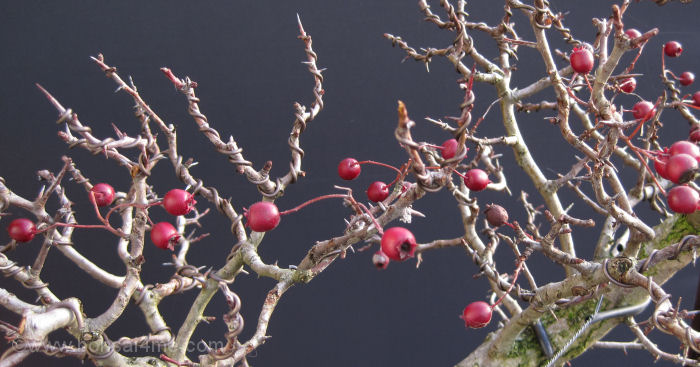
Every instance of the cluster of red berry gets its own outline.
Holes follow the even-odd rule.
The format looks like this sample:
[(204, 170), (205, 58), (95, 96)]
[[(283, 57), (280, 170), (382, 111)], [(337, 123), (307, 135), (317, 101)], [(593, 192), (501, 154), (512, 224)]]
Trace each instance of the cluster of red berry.
[[(194, 207), (195, 201), (192, 194), (184, 190), (178, 189), (171, 189), (165, 196), (161, 202), (154, 203), (153, 205), (162, 205), (169, 214), (177, 216), (184, 215), (190, 212)], [(159, 248), (172, 250), (174, 245), (179, 241), (180, 235), (172, 224), (164, 221), (152, 225), (150, 237), (153, 243)], [(7, 228), (10, 237), (17, 242), (30, 242), (38, 232), (35, 225), (31, 220), (26, 218), (19, 218), (11, 221)], [(91, 200), (98, 207), (105, 207), (110, 205), (114, 202), (115, 196), (115, 191), (113, 187), (106, 183), (98, 183), (91, 188), (90, 193)], [(67, 225), (65, 226), (82, 227), (79, 225)]]

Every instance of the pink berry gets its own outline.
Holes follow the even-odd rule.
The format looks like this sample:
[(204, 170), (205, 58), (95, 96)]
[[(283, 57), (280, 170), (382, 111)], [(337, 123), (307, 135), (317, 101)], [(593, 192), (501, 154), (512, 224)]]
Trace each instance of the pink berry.
[(415, 249), (417, 245), (415, 238), (409, 230), (401, 227), (393, 227), (384, 231), (384, 233), (381, 239), (381, 251), (390, 259), (396, 261), (403, 261), (414, 256)]
[(669, 180), (677, 184), (684, 183), (690, 180), (694, 175), (698, 169), (698, 163), (696, 159), (688, 154), (680, 153), (670, 157), (666, 165), (666, 173)]
[(244, 215), (247, 219), (247, 224), (253, 231), (260, 232), (266, 232), (271, 230), (278, 226), (281, 217), (277, 207), (274, 203), (261, 201), (253, 204), (250, 207)]
[(672, 188), (668, 193), (667, 198), (669, 208), (673, 211), (677, 213), (690, 214), (697, 210), (700, 199), (700, 194), (695, 190), (685, 185), (681, 185)]
[(178, 189), (172, 189), (164, 196), (162, 205), (169, 214), (177, 216), (184, 215), (190, 212), (194, 207), (195, 201), (192, 194), (184, 190)]
[(653, 117), (656, 112), (654, 106), (651, 102), (647, 101), (641, 101), (636, 103), (633, 107), (632, 112), (635, 119), (641, 119), (644, 121), (648, 120)]
[(490, 181), (486, 172), (480, 169), (471, 169), (465, 173), (464, 183), (470, 190), (475, 191), (480, 191), (486, 188), (491, 181)]
[(682, 73), (679, 77), (679, 83), (684, 86), (687, 86), (693, 83), (695, 78), (694, 73), (687, 71)]
[(574, 49), (570, 56), (570, 63), (574, 71), (580, 74), (586, 74), (590, 72), (593, 68), (594, 64), (594, 57), (591, 51), (584, 47), (579, 47)]
[(380, 270), (383, 270), (387, 268), (389, 264), (390, 260), (385, 253), (380, 250), (379, 249), (372, 257), (372, 261), (375, 267)]
[(7, 228), (8, 233), (11, 238), (18, 242), (28, 242), (32, 240), (36, 233), (36, 228), (34, 224), (31, 220), (24, 218), (19, 218), (10, 222)]
[(635, 39), (641, 36), (642, 35), (641, 32), (636, 29), (632, 28), (627, 30), (626, 29), (625, 33), (630, 39), (631, 40)]
[(679, 42), (675, 41), (668, 41), (664, 46), (664, 52), (667, 56), (672, 57), (676, 57), (680, 56), (683, 50), (682, 46)]
[(636, 89), (637, 83), (635, 78), (634, 77), (630, 77), (623, 80), (620, 85), (620, 89), (625, 93), (632, 93)]
[(167, 222), (161, 222), (154, 224), (151, 230), (151, 240), (158, 248), (165, 249), (174, 250), (174, 244), (178, 241), (180, 237), (177, 231), (173, 225)]
[(384, 182), (376, 181), (371, 184), (367, 190), (367, 197), (373, 202), (377, 203), (385, 200), (389, 195), (389, 188)]
[(668, 157), (660, 156), (661, 157), (657, 157), (654, 161), (654, 167), (658, 175), (663, 178), (668, 180), (669, 178), (666, 171), (667, 161), (668, 163)]
[(691, 128), (689, 135), (689, 139), (694, 142), (700, 142), (700, 125), (694, 125)]
[(95, 201), (98, 207), (102, 207), (110, 205), (113, 201), (115, 196), (115, 192), (114, 188), (110, 185), (106, 183), (98, 183), (92, 187), (91, 191), (95, 199)]
[(693, 104), (696, 106), (700, 107), (700, 91), (698, 91), (694, 93), (692, 97), (693, 99)]
[(345, 180), (352, 180), (359, 176), (361, 169), (360, 164), (359, 166), (358, 161), (352, 158), (346, 158), (341, 161), (338, 166), (338, 173), (341, 178)]
[(453, 158), (456, 154), (459, 148), (459, 144), (457, 140), (455, 139), (449, 139), (444, 142), (441, 146), (442, 147), (441, 154), (444, 159), (449, 159)]
[(693, 157), (700, 162), (700, 148), (695, 144), (691, 142), (687, 141), (678, 141), (671, 145), (668, 153), (672, 156), (679, 154), (687, 154)]
[(482, 301), (476, 301), (478, 302), (473, 302), (466, 306), (461, 317), (465, 323), (465, 327), (476, 328), (481, 328), (486, 326), (490, 321), (492, 317), (492, 310), (491, 306), (487, 303)]

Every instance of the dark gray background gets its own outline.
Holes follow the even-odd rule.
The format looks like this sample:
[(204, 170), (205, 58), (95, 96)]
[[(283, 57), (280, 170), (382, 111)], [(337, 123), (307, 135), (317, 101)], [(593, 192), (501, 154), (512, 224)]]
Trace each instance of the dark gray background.
[[(284, 174), (289, 154), (286, 142), (293, 119), (293, 102), (311, 103), (312, 78), (300, 62), (305, 60), (302, 41), (297, 40), (296, 12), (313, 38), (319, 67), (325, 67), (325, 108), (300, 139), (306, 154), (302, 167), (308, 174), (276, 203), (284, 210), (315, 196), (334, 192), (333, 184), (345, 184), (336, 175), (336, 163), (348, 156), (400, 165), (407, 157), (393, 137), (397, 98), (406, 102), (411, 116), (419, 123), (413, 134), (419, 140), (441, 143), (448, 135), (422, 121), (423, 117), (457, 115), (462, 96), (455, 83), (458, 76), (444, 59), (436, 58), (427, 74), (422, 64), (409, 61), (382, 36), (386, 31), (404, 37), (414, 47), (446, 47), (454, 36), (424, 22), (415, 1), (387, 1), (345, 1), (77, 2), (5, 1), (0, 4), (0, 147), (0, 174), (17, 193), (32, 198), (40, 187), (34, 172), (39, 169), (59, 170), (61, 155), (68, 154), (93, 182), (108, 181), (121, 191), (128, 188), (129, 174), (112, 162), (77, 149), (71, 151), (56, 137), (55, 112), (33, 85), (39, 81), (67, 107), (73, 108), (99, 137), (113, 136), (112, 122), (131, 135), (139, 132), (129, 96), (114, 92), (115, 86), (88, 58), (101, 52), (123, 77), (132, 76), (145, 100), (169, 123), (177, 125), (181, 154), (201, 162), (191, 172), (233, 199), (238, 210), (260, 199), (254, 187), (241, 178), (223, 156), (216, 154), (186, 113), (186, 101), (157, 70), (164, 65), (197, 81), (202, 110), (224, 137), (232, 134), (258, 168), (267, 160), (274, 161), (273, 175)], [(258, 366), (450, 366), (465, 357), (496, 325), (468, 331), (457, 317), (465, 305), (488, 295), (485, 281), (471, 279), (478, 269), (460, 248), (426, 253), (423, 265), (416, 271), (414, 262), (392, 263), (385, 272), (376, 271), (370, 263), (371, 251), (350, 255), (306, 285), (293, 287), (282, 299), (267, 331), (273, 337), (250, 357), (250, 364)], [(633, 4), (625, 18), (626, 25), (645, 31), (657, 25), (662, 33), (651, 41), (636, 70), (647, 75), (639, 80), (638, 93), (653, 101), (660, 93), (660, 47), (672, 38), (686, 45), (683, 56), (668, 63), (677, 74), (693, 69), (698, 59), (698, 5), (671, 4), (663, 8), (646, 1)], [(268, 235), (259, 252), (265, 261), (296, 265), (313, 243), (341, 233), (348, 211), (336, 201), (327, 201), (283, 219), (282, 224)], [(111, 302), (116, 293), (87, 278), (57, 251), (52, 253), (42, 275), (59, 298), (81, 297), (88, 317), (99, 315)], [(560, 131), (543, 120), (551, 111), (521, 117), (522, 131), (549, 177), (571, 165), (574, 150), (561, 144)], [(409, 225), (420, 243), (461, 234), (459, 214), (448, 192), (442, 191), (417, 202), (415, 208), (429, 215)], [(191, 264), (220, 266), (233, 243), (226, 221), (214, 214), (206, 218), (202, 230), (212, 235), (190, 251)], [(553, 9), (567, 13), (565, 20), (579, 39), (592, 42), (595, 35), (590, 19), (611, 14), (608, 2), (552, 1)], [(116, 241), (105, 232), (75, 231), (76, 248), (114, 272), (121, 273), (122, 267), (114, 249)], [(251, 335), (265, 294), (274, 282), (241, 275), (232, 287), (242, 297), (246, 329), (243, 340)], [(579, 366), (594, 364), (609, 366), (652, 364), (647, 352), (591, 351), (572, 363)], [(522, 47), (514, 84), (523, 87), (543, 74), (538, 53)], [(147, 284), (167, 280), (173, 269), (160, 266), (170, 255), (149, 245), (143, 279)], [(147, 334), (139, 311), (130, 305), (125, 318), (107, 330), (111, 338)], [(697, 270), (689, 266), (667, 288), (675, 297), (682, 296), (685, 307), (692, 307)], [(160, 306), (171, 326), (180, 324), (196, 291), (166, 299)], [(502, 1), (481, 1), (467, 5), (472, 18), (494, 24), (502, 17)], [(687, 124), (672, 110), (663, 115), (666, 126), (660, 138), (667, 144), (687, 136)], [(509, 148), (499, 147), (514, 192), (535, 190), (516, 168)], [(512, 220), (525, 221), (523, 209), (515, 199), (499, 193), (478, 193), (481, 205), (493, 202), (509, 207)], [(349, 184), (361, 199), (369, 182), (394, 178), (392, 173), (379, 167), (366, 167), (359, 179)], [(166, 161), (159, 165), (151, 181), (160, 194), (180, 185)], [(80, 186), (66, 185), (83, 224), (95, 221)], [(538, 280), (560, 279), (563, 272), (537, 255), (532, 258)], [(580, 255), (591, 256), (597, 230), (575, 230)], [(193, 340), (217, 340), (225, 330), (222, 323), (199, 326)], [(490, 87), (478, 86), (475, 113), (479, 117), (496, 96)], [(492, 111), (479, 132), (490, 137), (504, 133), (497, 111)], [(75, 359), (53, 360), (38, 356), (27, 359), (22, 365), (80, 365)], [(29, 264), (40, 244), (35, 240), (15, 252), (21, 264)], [(488, 58), (496, 56), (493, 42), (477, 33), (476, 44)], [(205, 314), (219, 317), (227, 310), (221, 297), (215, 297)], [(11, 279), (1, 283), (27, 301), (35, 299), (33, 293), (16, 287)], [(516, 12), (519, 33), (528, 40), (534, 39), (525, 18)], [(497, 253), (502, 270), (512, 269), (513, 257), (505, 248)], [(603, 221), (579, 202), (571, 212), (576, 216)], [(629, 109), (636, 99), (625, 95), (615, 101)], [(163, 210), (153, 209), (153, 220), (167, 220)], [(1, 309), (0, 318), (14, 322), (19, 318)], [(565, 205), (575, 200), (569, 191), (561, 190)], [(617, 331), (617, 340), (631, 340), (629, 331)], [(567, 52), (571, 49), (552, 36), (552, 44)], [(671, 339), (666, 349), (676, 351), (679, 344)], [(58, 332), (55, 340), (71, 340)], [(436, 1), (433, 10), (444, 15)], [(8, 240), (3, 229), (0, 241)]]

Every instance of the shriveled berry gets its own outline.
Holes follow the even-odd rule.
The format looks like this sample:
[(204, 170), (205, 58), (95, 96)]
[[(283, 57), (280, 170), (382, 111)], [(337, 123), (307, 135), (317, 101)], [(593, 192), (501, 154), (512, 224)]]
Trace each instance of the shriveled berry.
[(496, 227), (500, 227), (508, 222), (508, 213), (505, 208), (499, 205), (493, 204), (488, 204), (484, 212), (486, 217), (487, 222), (492, 226)]
[(376, 181), (371, 184), (367, 190), (367, 195), (368, 199), (375, 203), (383, 201), (389, 196), (389, 188), (384, 182), (380, 181)]
[(192, 194), (184, 190), (178, 189), (172, 189), (166, 193), (163, 199), (163, 206), (168, 213), (172, 215), (178, 216), (187, 214), (193, 209), (196, 202)]
[(341, 161), (338, 166), (338, 173), (341, 178), (345, 180), (352, 180), (359, 176), (361, 172), (361, 168), (357, 160), (353, 158), (346, 158)]
[(387, 268), (390, 262), (390, 260), (386, 254), (380, 250), (375, 253), (374, 253), (372, 257), (372, 261), (374, 265), (377, 269), (382, 270)]
[(651, 102), (647, 101), (640, 101), (635, 104), (632, 109), (632, 112), (635, 119), (640, 119), (644, 121), (648, 120), (653, 117), (656, 112), (654, 106)]
[(582, 74), (586, 74), (590, 72), (593, 68), (594, 64), (594, 57), (591, 51), (584, 47), (580, 47), (578, 48), (574, 48), (570, 56), (570, 63), (575, 72)]
[(620, 84), (620, 89), (625, 93), (633, 93), (636, 88), (637, 84), (636, 80), (634, 77), (630, 77), (623, 80)]
[(465, 327), (476, 328), (481, 328), (486, 326), (490, 321), (492, 317), (492, 310), (491, 306), (487, 303), (482, 301), (477, 301), (471, 303), (464, 308), (463, 313), (460, 317), (465, 323)]
[(679, 42), (675, 41), (668, 41), (664, 46), (664, 52), (667, 56), (672, 57), (676, 57), (680, 56), (683, 50), (682, 46)]
[(173, 225), (168, 222), (159, 222), (152, 226), (150, 237), (152, 241), (158, 248), (165, 249), (174, 250), (174, 246), (180, 238), (179, 234)]
[(677, 184), (685, 183), (692, 179), (698, 169), (698, 163), (696, 159), (688, 154), (680, 153), (670, 157), (666, 165), (666, 173), (669, 180)]
[(625, 31), (625, 33), (630, 39), (631, 40), (635, 39), (641, 36), (642, 34), (641, 32), (636, 29), (632, 28), (629, 29)]
[(668, 193), (667, 198), (669, 208), (676, 213), (691, 214), (697, 209), (700, 199), (700, 194), (692, 188), (686, 185), (681, 185), (672, 188)]
[(448, 139), (441, 145), (442, 149), (441, 150), (441, 154), (444, 159), (450, 159), (454, 157), (459, 149), (459, 142), (455, 139)]
[(270, 202), (260, 201), (262, 202), (257, 202), (250, 206), (244, 215), (247, 219), (247, 224), (253, 231), (260, 232), (265, 232), (274, 229), (280, 223), (280, 214), (276, 205)]
[(110, 185), (106, 183), (99, 183), (94, 185), (90, 191), (93, 195), (95, 199), (96, 204), (98, 207), (102, 207), (110, 205), (113, 201), (115, 196), (115, 192), (114, 188)]
[(381, 251), (390, 259), (396, 261), (403, 261), (414, 256), (415, 249), (417, 245), (415, 238), (411, 232), (407, 229), (402, 227), (393, 227), (384, 231), (384, 233), (381, 239)]
[(480, 169), (476, 168), (475, 169), (471, 169), (465, 173), (464, 183), (470, 190), (475, 191), (480, 191), (486, 188), (491, 181), (490, 181), (486, 172)]
[(691, 142), (687, 141), (678, 141), (671, 145), (669, 152), (671, 156), (679, 154), (687, 154), (693, 157), (700, 162), (700, 148), (695, 144)]
[(26, 218), (19, 218), (10, 222), (7, 228), (8, 233), (11, 238), (18, 242), (28, 242), (32, 240), (36, 233), (36, 228), (33, 222)]
[(684, 86), (687, 86), (693, 83), (695, 77), (694, 73), (687, 71), (680, 74), (679, 79), (679, 83)]

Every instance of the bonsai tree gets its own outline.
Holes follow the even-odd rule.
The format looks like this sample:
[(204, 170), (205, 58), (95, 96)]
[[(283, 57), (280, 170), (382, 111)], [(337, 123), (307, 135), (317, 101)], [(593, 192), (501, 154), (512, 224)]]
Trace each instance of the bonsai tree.
[[(443, 251), (462, 255), (463, 268), (442, 267), (455, 278), (466, 268), (489, 291), (460, 294), (465, 335), (488, 330), (478, 348), (458, 351), (466, 356), (456, 366), (560, 366), (594, 347), (625, 351), (639, 348), (672, 364), (697, 366), (700, 343), (694, 306), (685, 305), (693, 295), (671, 296), (667, 282), (694, 261), (700, 241), (700, 189), (697, 185), (700, 129), (695, 110), (700, 107), (700, 92), (693, 93), (694, 73), (674, 68), (693, 39), (661, 39), (663, 23), (636, 29), (625, 24), (636, 4), (625, 0), (599, 9), (586, 31), (569, 29), (567, 16), (543, 0), (526, 1), (508, 0), (488, 8), (502, 12), (496, 23), (481, 22), (464, 1), (442, 1), (432, 6), (421, 0), (415, 15), (450, 37), (447, 46), (415, 48), (399, 35), (384, 33), (385, 42), (429, 70), (437, 59), (444, 60), (439, 66), (459, 73), (449, 86), (459, 97), (454, 110), (420, 119), (409, 98), (395, 99), (379, 118), (394, 133), (376, 138), (386, 155), (370, 156), (357, 144), (330, 133), (309, 147), (304, 143), (309, 129), (335, 129), (328, 120), (318, 126), (330, 89), (311, 38), (298, 15), (296, 22), (311, 86), (307, 103), (294, 103), (286, 138), (279, 140), (266, 131), (264, 142), (236, 138), (237, 130), (271, 129), (256, 122), (228, 124), (209, 121), (200, 92), (208, 88), (174, 66), (161, 67), (162, 83), (183, 96), (178, 109), (163, 114), (107, 56), (97, 53), (90, 59), (132, 105), (136, 123), (113, 123), (111, 132), (84, 119), (57, 96), (72, 86), (35, 86), (58, 116), (58, 138), (74, 151), (59, 158), (46, 153), (57, 169), (39, 169), (39, 195), (25, 194), (28, 183), (0, 177), (0, 224), (7, 232), (0, 254), (0, 270), (7, 279), (0, 288), (0, 305), (9, 312), (0, 323), (8, 345), (0, 360), (0, 366), (22, 365), (33, 352), (75, 363), (86, 359), (98, 366), (247, 366), (273, 333), (274, 316), (285, 309), (285, 296), (299, 288), (310, 288), (339, 264), (373, 264), (360, 270), (378, 278), (395, 271), (417, 274)], [(306, 166), (316, 158), (306, 153), (317, 145), (346, 145), (350, 147), (327, 168), (322, 194)], [(340, 211), (330, 235), (311, 243), (274, 233), (292, 227), (301, 232), (327, 233), (327, 223), (303, 217), (308, 212), (329, 218)], [(270, 154), (273, 144), (289, 151), (283, 161), (254, 158), (243, 149), (250, 145)], [(443, 217), (450, 206), (456, 225), (448, 230), (434, 220), (435, 231), (417, 231), (418, 222)], [(110, 290), (110, 300), (74, 296), (90, 283)], [(639, 73), (637, 65), (648, 57), (660, 61), (658, 74)], [(283, 245), (297, 257), (293, 264), (276, 261)], [(609, 333), (618, 326), (628, 329), (633, 339), (618, 339)], [(258, 303), (246, 290), (255, 275), (254, 287), (265, 291)], [(203, 342), (196, 342), (207, 322), (218, 326)], [(671, 336), (674, 344), (658, 345), (655, 330)], [(411, 284), (403, 274), (386, 293)], [(84, 274), (80, 281), (70, 278), (63, 267), (71, 267)], [(293, 192), (306, 184), (315, 186), (306, 197)], [(383, 314), (399, 313), (404, 304), (398, 302)], [(78, 163), (81, 159), (105, 161), (100, 166)], [(638, 93), (643, 85), (652, 85), (653, 94)], [(217, 179), (227, 167), (237, 175)], [(62, 265), (48, 265), (56, 256), (66, 260)], [(42, 145), (29, 143), (29, 150), (42, 152)], [(180, 122), (187, 113), (191, 132)], [(207, 150), (217, 157), (197, 158)], [(68, 342), (56, 342), (61, 331)], [(97, 157), (80, 157), (85, 151)]]

